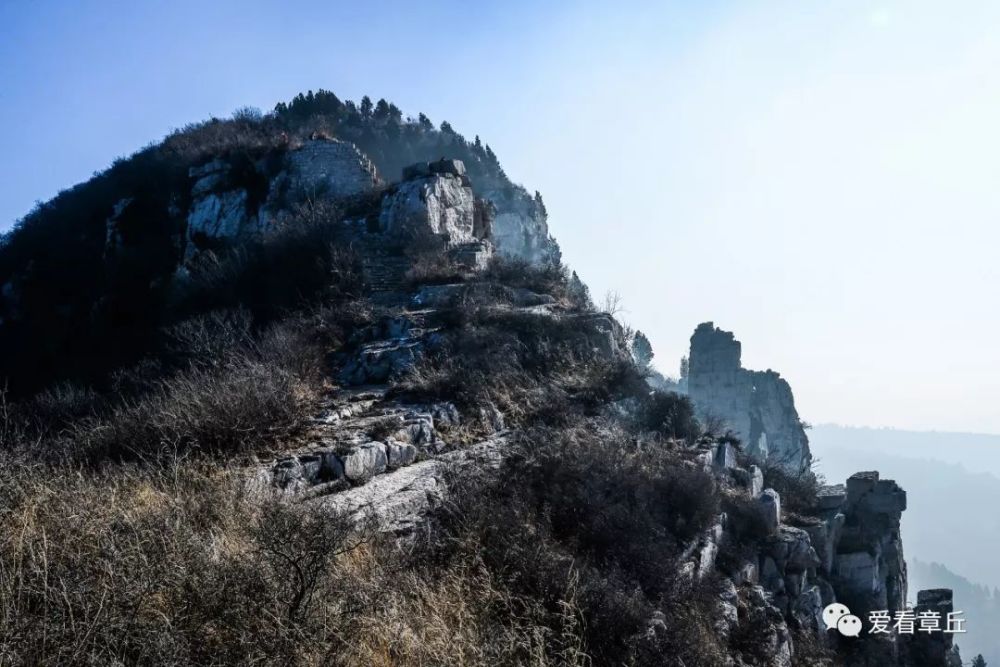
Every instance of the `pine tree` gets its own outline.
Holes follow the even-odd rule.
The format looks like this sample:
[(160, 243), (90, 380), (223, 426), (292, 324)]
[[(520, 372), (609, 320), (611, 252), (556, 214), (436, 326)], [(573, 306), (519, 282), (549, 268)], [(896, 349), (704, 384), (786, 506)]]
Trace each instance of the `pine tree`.
[(632, 356), (641, 367), (645, 367), (649, 366), (654, 356), (654, 353), (650, 342), (646, 336), (640, 331), (636, 331), (632, 341)]
[(367, 119), (371, 117), (373, 112), (373, 104), (369, 96), (365, 95), (362, 99), (360, 105), (360, 111), (363, 118)]
[(400, 109), (393, 103), (389, 103), (388, 108), (388, 116), (393, 122), (398, 123), (402, 123), (402, 113)]
[(981, 653), (972, 659), (971, 666), (974, 667), (987, 667), (987, 663)]

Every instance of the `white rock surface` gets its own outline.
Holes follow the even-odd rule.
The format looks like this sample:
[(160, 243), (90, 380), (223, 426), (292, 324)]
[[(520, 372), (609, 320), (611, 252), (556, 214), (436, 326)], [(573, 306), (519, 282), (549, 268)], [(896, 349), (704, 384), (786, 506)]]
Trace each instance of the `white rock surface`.
[(380, 216), (380, 226), (385, 233), (403, 240), (420, 238), (431, 235), (444, 239), (450, 246), (477, 241), (473, 233), (475, 209), (475, 199), (472, 188), (464, 183), (462, 178), (451, 174), (433, 174), (400, 183), (396, 192), (384, 200)]
[(388, 463), (385, 445), (379, 442), (370, 442), (359, 446), (343, 457), (344, 473), (349, 480), (355, 483), (363, 483), (384, 472)]
[(774, 489), (766, 489), (757, 497), (758, 507), (765, 524), (770, 532), (774, 532), (778, 529), (781, 519), (781, 515), (780, 496)]

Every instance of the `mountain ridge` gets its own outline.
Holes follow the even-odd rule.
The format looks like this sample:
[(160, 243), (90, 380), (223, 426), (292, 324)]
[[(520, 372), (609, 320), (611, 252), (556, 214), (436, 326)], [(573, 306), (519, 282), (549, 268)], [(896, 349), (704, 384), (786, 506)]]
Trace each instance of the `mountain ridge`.
[[(693, 381), (702, 396), (715, 397), (732, 376), (742, 383), (729, 422), (752, 410), (747, 428), (734, 431), (698, 413), (691, 397), (650, 388), (648, 340), (594, 305), (584, 284), (561, 263), (541, 197), (509, 183), (491, 149), (421, 118), (408, 122), (386, 101), (349, 103), (323, 91), (298, 97), (267, 115), (247, 111), (187, 128), (35, 210), (0, 244), (0, 372), (15, 381), (15, 393), (0, 393), (0, 468), (5, 511), (0, 514), (0, 598), (12, 606), (1, 617), (0, 652), (22, 663), (204, 664), (602, 664), (776, 665), (955, 665), (959, 657), (950, 635), (846, 638), (827, 628), (822, 610), (833, 601), (848, 602), (856, 613), (907, 608), (907, 579), (899, 527), (907, 493), (875, 471), (852, 472), (843, 485), (824, 486), (811, 469), (807, 441), (788, 386), (777, 374), (742, 370), (736, 338), (706, 322), (692, 336)], [(915, 610), (951, 612), (950, 591), (920, 592)], [(696, 348), (706, 332), (726, 339), (721, 366)], [(768, 452), (793, 455), (794, 465), (771, 461)]]

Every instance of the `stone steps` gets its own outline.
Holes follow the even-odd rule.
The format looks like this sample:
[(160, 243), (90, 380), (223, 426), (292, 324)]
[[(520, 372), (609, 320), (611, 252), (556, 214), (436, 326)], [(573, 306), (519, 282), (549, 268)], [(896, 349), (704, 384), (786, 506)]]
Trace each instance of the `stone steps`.
[(411, 265), (410, 261), (404, 257), (380, 256), (366, 256), (362, 262), (362, 270), (365, 282), (369, 289), (374, 292), (398, 290), (404, 286), (407, 273)]

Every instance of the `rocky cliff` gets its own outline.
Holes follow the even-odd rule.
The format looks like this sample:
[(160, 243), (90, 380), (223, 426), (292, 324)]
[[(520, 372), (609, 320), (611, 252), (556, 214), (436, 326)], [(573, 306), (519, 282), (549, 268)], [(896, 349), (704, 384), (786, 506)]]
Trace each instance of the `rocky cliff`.
[(756, 458), (798, 470), (809, 469), (811, 458), (807, 437), (796, 409), (790, 385), (774, 371), (750, 371), (741, 366), (741, 344), (731, 332), (724, 331), (707, 322), (699, 325), (691, 338), (687, 391), (705, 420), (719, 419), (745, 443), (749, 453)]

